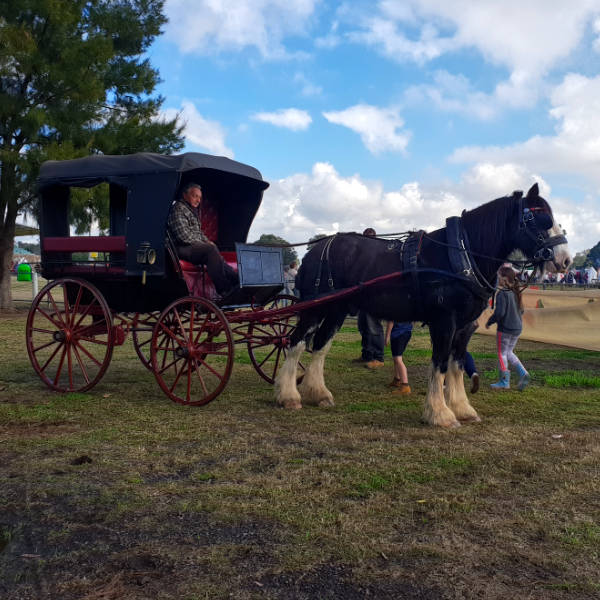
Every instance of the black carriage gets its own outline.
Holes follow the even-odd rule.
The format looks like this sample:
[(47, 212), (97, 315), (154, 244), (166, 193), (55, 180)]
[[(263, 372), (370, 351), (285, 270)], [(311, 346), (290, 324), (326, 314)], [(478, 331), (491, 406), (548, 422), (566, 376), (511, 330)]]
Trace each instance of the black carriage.
[[(194, 153), (171, 156), (143, 153), (125, 156), (92, 156), (79, 159), (43, 163), (38, 181), (40, 204), (40, 242), (42, 254), (42, 275), (50, 281), (33, 301), (25, 331), (30, 362), (45, 384), (59, 392), (85, 391), (97, 384), (108, 368), (114, 347), (123, 344), (130, 335), (141, 362), (153, 373), (162, 389), (172, 400), (182, 404), (201, 405), (210, 402), (224, 389), (232, 370), (235, 344), (244, 344), (257, 371), (267, 381), (272, 383), (286, 350), (296, 317), (289, 309), (296, 299), (279, 293), (283, 287), (282, 249), (246, 244), (248, 233), (268, 184), (257, 169), (226, 158)], [(238, 271), (241, 286), (224, 300), (218, 297), (205, 269), (179, 259), (166, 227), (170, 206), (188, 182), (198, 182), (203, 188), (202, 229), (217, 244), (225, 260)], [(88, 193), (93, 188), (107, 200), (109, 211), (108, 235), (73, 235), (70, 226), (70, 196)]]

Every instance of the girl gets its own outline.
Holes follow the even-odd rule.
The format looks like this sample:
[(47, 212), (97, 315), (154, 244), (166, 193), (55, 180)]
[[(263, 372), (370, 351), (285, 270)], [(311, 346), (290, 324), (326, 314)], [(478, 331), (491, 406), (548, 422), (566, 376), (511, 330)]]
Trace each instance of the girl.
[(386, 345), (390, 345), (394, 364), (394, 378), (390, 384), (394, 388), (394, 393), (405, 394), (411, 394), (411, 389), (408, 383), (407, 370), (402, 358), (402, 356), (412, 335), (412, 322), (394, 322), (390, 321), (387, 323), (385, 341)]
[(522, 318), (523, 308), (520, 288), (516, 279), (514, 270), (509, 266), (502, 266), (498, 271), (498, 284), (499, 290), (496, 296), (495, 305), (495, 311), (486, 323), (486, 330), (492, 323), (497, 323), (497, 347), (500, 377), (499, 381), (490, 386), (494, 389), (510, 389), (510, 372), (507, 367), (509, 363), (515, 366), (520, 377), (518, 385), (518, 390), (522, 391), (530, 381), (530, 375), (513, 351), (522, 330)]

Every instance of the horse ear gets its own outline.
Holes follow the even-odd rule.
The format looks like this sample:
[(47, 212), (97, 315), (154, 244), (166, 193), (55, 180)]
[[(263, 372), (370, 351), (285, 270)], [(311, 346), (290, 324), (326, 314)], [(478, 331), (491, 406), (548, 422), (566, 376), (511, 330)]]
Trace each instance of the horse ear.
[(539, 188), (537, 183), (535, 183), (529, 190), (527, 194), (527, 198), (534, 197), (538, 197), (539, 195)]

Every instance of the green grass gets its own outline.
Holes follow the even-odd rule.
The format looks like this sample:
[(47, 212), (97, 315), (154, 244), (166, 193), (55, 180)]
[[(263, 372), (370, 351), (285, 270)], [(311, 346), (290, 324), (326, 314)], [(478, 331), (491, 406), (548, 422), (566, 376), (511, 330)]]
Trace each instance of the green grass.
[(588, 373), (576, 372), (569, 372), (553, 375), (544, 375), (544, 383), (549, 386), (555, 388), (575, 387), (586, 388), (600, 388), (600, 376), (593, 375)]
[[(33, 373), (24, 348), (24, 314), (0, 319), (0, 506), (0, 598), (242, 598), (475, 598), (594, 598), (600, 588), (597, 565), (600, 534), (598, 530), (600, 390), (584, 383), (598, 372), (600, 354), (519, 340), (517, 353), (532, 370), (532, 384), (524, 391), (493, 392), (488, 385), (497, 379), (493, 337), (476, 335), (470, 345), (483, 378), (480, 392), (471, 399), (483, 422), (448, 431), (422, 425), (420, 418), (427, 385), (430, 344), (426, 329), (417, 328), (406, 353), (412, 395), (400, 397), (388, 387), (392, 368), (388, 349), (385, 366), (374, 373), (350, 362), (361, 350), (354, 320), (348, 320), (333, 345), (324, 373), (337, 405), (329, 410), (307, 407), (296, 413), (275, 408), (272, 388), (255, 374), (242, 344), (237, 347), (233, 376), (219, 398), (201, 409), (170, 403), (138, 360), (129, 341), (117, 348), (106, 376), (90, 392), (61, 395), (47, 390)], [(564, 378), (557, 388), (547, 380), (551, 376)], [(574, 386), (566, 383), (573, 374), (581, 375)]]

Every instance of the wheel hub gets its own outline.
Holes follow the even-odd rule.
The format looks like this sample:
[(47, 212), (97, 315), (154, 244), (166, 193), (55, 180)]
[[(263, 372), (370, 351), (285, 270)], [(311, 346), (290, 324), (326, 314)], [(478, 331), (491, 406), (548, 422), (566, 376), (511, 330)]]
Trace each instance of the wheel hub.
[(65, 331), (59, 330), (61, 331), (55, 331), (53, 334), (53, 339), (57, 342), (61, 343), (65, 341), (66, 338), (67, 340), (67, 335)]
[(186, 358), (189, 356), (189, 352), (188, 348), (180, 346), (175, 351), (176, 356), (180, 358)]

